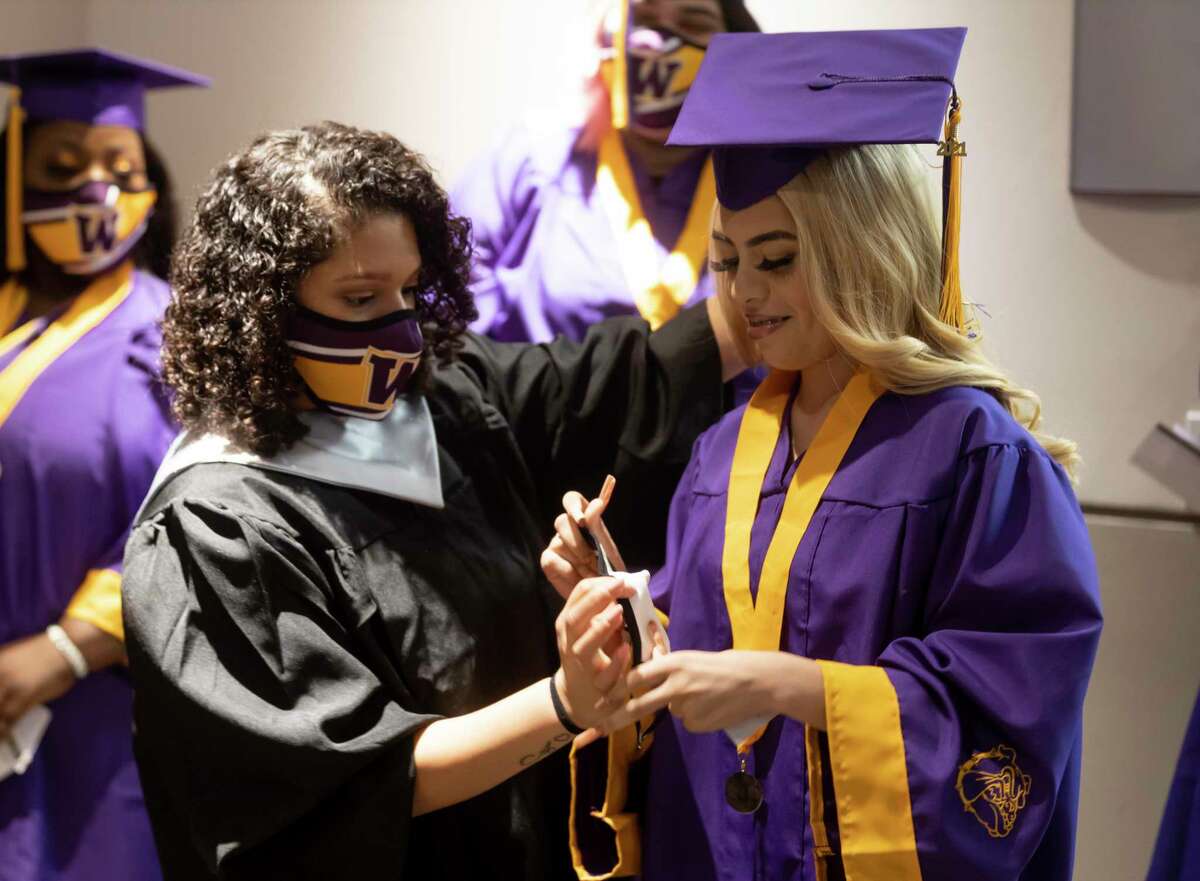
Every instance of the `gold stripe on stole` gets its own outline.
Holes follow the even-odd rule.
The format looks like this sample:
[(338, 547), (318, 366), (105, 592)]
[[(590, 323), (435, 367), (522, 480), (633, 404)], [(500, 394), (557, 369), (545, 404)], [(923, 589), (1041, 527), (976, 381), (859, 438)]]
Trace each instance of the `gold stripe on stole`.
[[(50, 323), (35, 340), (0, 373), (0, 427), (4, 423), (32, 385), (51, 364), (106, 318), (126, 299), (133, 287), (133, 265), (128, 261), (94, 281), (78, 296), (58, 319)], [(14, 333), (21, 334), (26, 328), (22, 328)], [(7, 337), (0, 345), (9, 343)]]
[[(769, 544), (755, 600), (751, 598), (749, 561), (751, 534), (764, 481), (781, 431), (795, 374), (775, 371), (756, 390), (743, 416), (730, 473), (722, 567), (725, 596), (735, 650), (779, 651), (791, 564), (818, 505), (872, 405), (884, 391), (861, 369), (852, 377), (835, 402), (797, 468), (788, 490), (779, 522)], [(819, 662), (824, 676), (830, 752), (842, 854), (847, 881), (920, 881), (897, 696), (882, 668)], [(825, 859), (832, 855), (824, 820), (823, 773), (817, 731), (806, 730), (810, 814), (818, 878), (826, 873)], [(765, 732), (765, 725), (737, 747), (743, 753)]]
[(64, 616), (90, 623), (106, 633), (123, 642), (124, 636), (121, 601), (121, 574), (108, 568), (90, 570), (67, 607)]
[(794, 373), (778, 371), (771, 373), (756, 390), (742, 418), (730, 474), (722, 568), (726, 604), (732, 628), (734, 649), (779, 650), (791, 562), (819, 503), (867, 413), (882, 391), (863, 370), (855, 373), (839, 395), (801, 461), (788, 488), (783, 509), (763, 564), (757, 599), (752, 599), (750, 588), (750, 538), (763, 483), (782, 427), (791, 387), (797, 378)]
[(817, 661), (823, 673), (828, 736), (839, 829), (842, 861), (847, 881), (920, 881), (921, 873), (917, 853), (898, 697), (885, 671), (879, 666), (845, 664), (829, 661)]
[(600, 144), (597, 172), (597, 195), (608, 219), (616, 242), (618, 258), (640, 314), (654, 330), (676, 315), (694, 292), (707, 257), (712, 207), (715, 201), (715, 181), (711, 157), (706, 159), (684, 227), (674, 248), (660, 268), (657, 246), (650, 225), (643, 212), (634, 177), (619, 131), (613, 129), (606, 133)]

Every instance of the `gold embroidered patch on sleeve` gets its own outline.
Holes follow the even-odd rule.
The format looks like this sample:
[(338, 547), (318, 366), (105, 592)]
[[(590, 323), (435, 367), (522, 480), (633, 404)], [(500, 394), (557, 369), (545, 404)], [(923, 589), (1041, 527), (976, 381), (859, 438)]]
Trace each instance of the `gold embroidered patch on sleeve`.
[(965, 810), (970, 813), (987, 829), (989, 836), (996, 838), (1006, 837), (1011, 833), (1019, 813), (1026, 805), (1031, 786), (1031, 778), (1019, 769), (1015, 750), (1002, 744), (991, 750), (976, 753), (960, 766), (957, 775), (956, 788)]

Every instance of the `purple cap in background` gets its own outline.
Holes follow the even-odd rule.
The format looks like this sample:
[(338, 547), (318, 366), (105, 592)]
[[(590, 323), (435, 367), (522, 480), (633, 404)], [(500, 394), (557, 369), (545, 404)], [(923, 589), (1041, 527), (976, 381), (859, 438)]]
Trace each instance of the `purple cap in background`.
[(208, 86), (212, 82), (209, 78), (166, 65), (105, 50), (91, 48), (56, 52), (0, 56), (0, 82), (6, 82), (21, 88), (21, 103), (32, 121), (71, 120), (97, 125), (122, 125), (142, 131), (144, 127), (144, 98), (146, 90), (182, 86)]

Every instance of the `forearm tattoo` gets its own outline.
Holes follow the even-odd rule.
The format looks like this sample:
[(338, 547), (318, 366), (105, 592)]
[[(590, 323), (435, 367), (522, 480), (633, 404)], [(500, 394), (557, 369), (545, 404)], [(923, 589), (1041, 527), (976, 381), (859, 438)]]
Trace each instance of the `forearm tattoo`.
[(563, 732), (548, 740), (538, 752), (522, 756), (519, 763), (522, 769), (536, 763), (549, 756), (574, 739), (573, 735), (567, 732)]

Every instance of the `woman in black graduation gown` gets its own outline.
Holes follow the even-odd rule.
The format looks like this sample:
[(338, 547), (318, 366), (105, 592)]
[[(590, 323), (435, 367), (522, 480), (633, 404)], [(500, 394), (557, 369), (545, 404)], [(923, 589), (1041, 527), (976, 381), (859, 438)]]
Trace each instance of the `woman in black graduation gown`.
[(128, 652), (137, 690), (135, 747), (166, 878), (572, 878), (566, 847), (567, 781), (561, 747), (606, 709), (585, 665), (618, 671), (624, 661), (614, 581), (595, 579), (571, 596), (554, 629), (561, 601), (542, 577), (538, 559), (567, 488), (598, 485), (610, 471), (629, 489), (617, 539), (641, 566), (658, 561), (667, 498), (697, 434), (719, 415), (722, 378), (741, 370), (721, 323), (703, 303), (652, 335), (642, 320), (624, 317), (595, 326), (583, 341), (503, 345), (466, 332), (474, 313), (467, 289), (470, 226), (453, 216), (424, 162), (390, 136), (329, 124), (264, 136), (217, 171), (175, 256), (174, 297), (165, 321), (164, 371), (186, 432), (165, 461), (127, 547), (124, 588)]

